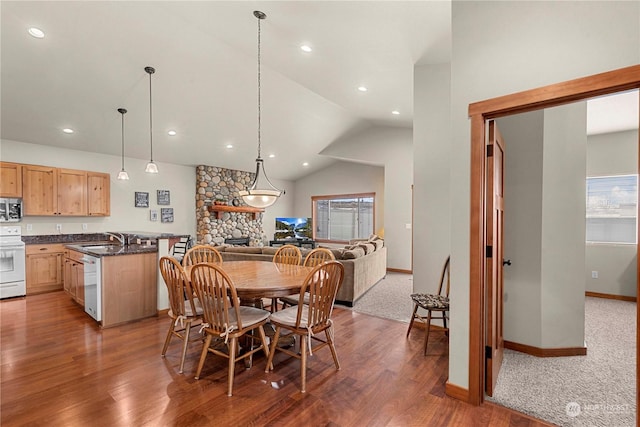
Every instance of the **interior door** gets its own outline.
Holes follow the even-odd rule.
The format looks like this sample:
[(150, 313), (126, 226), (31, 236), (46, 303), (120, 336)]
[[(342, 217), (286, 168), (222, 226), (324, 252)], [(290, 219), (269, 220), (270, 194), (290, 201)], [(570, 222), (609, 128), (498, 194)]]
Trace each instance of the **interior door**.
[(487, 227), (486, 244), (486, 281), (487, 285), (486, 308), (487, 313), (485, 350), (486, 393), (492, 397), (503, 357), (504, 346), (503, 329), (503, 257), (504, 173), (504, 141), (494, 120), (489, 120), (488, 125), (487, 156), (487, 176), (486, 189), (487, 193), (486, 218)]

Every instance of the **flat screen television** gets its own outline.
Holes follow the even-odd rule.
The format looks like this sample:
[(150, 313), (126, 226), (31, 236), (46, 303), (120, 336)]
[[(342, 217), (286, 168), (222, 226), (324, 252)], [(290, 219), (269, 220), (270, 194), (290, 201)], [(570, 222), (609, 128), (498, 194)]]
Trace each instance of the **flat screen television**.
[(293, 217), (289, 218), (280, 217), (276, 219), (275, 233), (274, 240), (289, 239), (313, 239), (312, 226), (312, 218), (306, 218), (302, 217), (294, 218)]

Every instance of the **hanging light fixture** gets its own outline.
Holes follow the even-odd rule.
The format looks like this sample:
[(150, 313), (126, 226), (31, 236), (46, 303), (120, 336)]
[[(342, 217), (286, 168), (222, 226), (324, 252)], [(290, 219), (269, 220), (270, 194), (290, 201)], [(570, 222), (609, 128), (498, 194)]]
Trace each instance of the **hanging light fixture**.
[(256, 170), (254, 180), (248, 188), (239, 192), (239, 195), (243, 198), (244, 202), (250, 206), (261, 208), (265, 208), (274, 204), (284, 191), (276, 188), (269, 180), (264, 169), (264, 163), (261, 157), (261, 61), (260, 51), (261, 45), (261, 20), (265, 19), (266, 15), (260, 11), (254, 11), (253, 14), (258, 20), (258, 53), (257, 57), (258, 71), (257, 75), (258, 87), (258, 154), (256, 160)]
[(158, 169), (157, 165), (153, 162), (153, 141), (152, 118), (152, 97), (151, 76), (156, 70), (152, 67), (148, 66), (143, 69), (149, 74), (149, 111), (150, 133), (150, 150), (151, 148), (150, 156), (150, 160), (146, 167), (145, 172), (154, 174), (158, 174)]
[(118, 180), (129, 180), (129, 176), (125, 169), (124, 162), (124, 143), (125, 145), (124, 138), (124, 114), (127, 113), (127, 110), (123, 108), (118, 108), (117, 110), (121, 115), (121, 131), (122, 151), (121, 158), (122, 164), (122, 168), (117, 177)]

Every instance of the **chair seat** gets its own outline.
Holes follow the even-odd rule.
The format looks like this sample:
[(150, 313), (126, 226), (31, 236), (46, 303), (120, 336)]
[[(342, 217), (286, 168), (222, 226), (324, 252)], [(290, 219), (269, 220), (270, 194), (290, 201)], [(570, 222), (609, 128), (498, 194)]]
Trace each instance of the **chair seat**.
[[(191, 305), (189, 301), (185, 300), (184, 304), (185, 314), (183, 314), (187, 317), (193, 317), (198, 316), (203, 314), (203, 309), (198, 299), (194, 297), (194, 303), (196, 311), (195, 315), (192, 311)], [(176, 316), (171, 309), (168, 314), (168, 315), (175, 318)]]
[[(239, 309), (243, 327), (245, 329), (250, 326), (254, 325), (261, 322), (265, 320), (269, 317), (270, 313), (269, 311), (258, 308), (245, 306), (240, 306)], [(235, 313), (235, 310), (229, 310), (229, 319), (230, 323), (229, 327), (233, 330), (238, 330), (238, 324)]]
[[(270, 320), (274, 323), (284, 325), (295, 328), (296, 324), (298, 308), (296, 304), (295, 306), (290, 307), (271, 314)], [(308, 315), (309, 309), (306, 305), (302, 312), (300, 324), (300, 328), (306, 328), (308, 324)]]
[(445, 296), (441, 295), (431, 294), (417, 293), (415, 294), (411, 294), (411, 298), (416, 304), (425, 309), (436, 310), (449, 310), (449, 298)]
[[(292, 305), (297, 305), (299, 302), (299, 294), (294, 294), (296, 295), (285, 296), (287, 297), (281, 297), (280, 300), (287, 304)], [(308, 304), (309, 302), (309, 294), (305, 292), (304, 299), (304, 304)]]

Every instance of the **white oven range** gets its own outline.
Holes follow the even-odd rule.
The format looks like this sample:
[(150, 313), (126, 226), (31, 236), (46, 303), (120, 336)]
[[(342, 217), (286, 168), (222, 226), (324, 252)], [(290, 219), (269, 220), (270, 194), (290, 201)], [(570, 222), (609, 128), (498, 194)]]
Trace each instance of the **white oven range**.
[(0, 226), (0, 299), (22, 296), (26, 296), (25, 271), (25, 245), (21, 238), (21, 226)]

